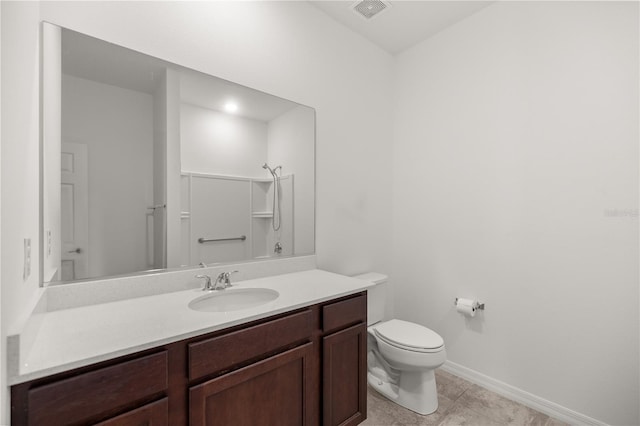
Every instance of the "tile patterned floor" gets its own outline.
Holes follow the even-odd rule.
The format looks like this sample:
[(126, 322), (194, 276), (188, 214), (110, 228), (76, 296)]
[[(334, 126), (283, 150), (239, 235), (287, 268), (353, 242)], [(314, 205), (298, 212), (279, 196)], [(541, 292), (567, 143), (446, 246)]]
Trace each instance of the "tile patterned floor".
[(503, 425), (526, 426), (561, 426), (566, 424), (518, 403), (512, 401), (501, 396), (441, 370), (436, 370), (436, 376), (439, 404), (438, 410), (433, 414), (426, 416), (422, 416), (391, 402), (372, 389), (368, 390), (368, 419), (360, 425), (367, 426), (429, 426), (433, 425), (444, 426), (494, 426)]

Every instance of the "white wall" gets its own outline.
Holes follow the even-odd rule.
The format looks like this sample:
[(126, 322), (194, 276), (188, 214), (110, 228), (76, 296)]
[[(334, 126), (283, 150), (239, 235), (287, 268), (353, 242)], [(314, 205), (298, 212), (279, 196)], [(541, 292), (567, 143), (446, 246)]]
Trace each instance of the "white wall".
[[(2, 313), (5, 330), (13, 331), (12, 325), (22, 319), (28, 314), (23, 308), (33, 305), (39, 296), (38, 284), (39, 244), (38, 212), (39, 208), (38, 178), (39, 126), (39, 96), (38, 87), (39, 69), (38, 38), (39, 21), (38, 4), (23, 4), (2, 2), (2, 9), (2, 123), (1, 169), (2, 173), (2, 268), (3, 302)], [(32, 264), (35, 268), (27, 279), (23, 279), (23, 238), (30, 238), (32, 242)], [(19, 304), (11, 303), (19, 299)]]
[(23, 283), (21, 254), (22, 238), (31, 236), (34, 250), (33, 264), (38, 266), (38, 134), (39, 112), (38, 95), (39, 21), (44, 20), (310, 106), (317, 110), (318, 213), (317, 220), (317, 248), (319, 267), (348, 274), (370, 270), (388, 272), (390, 235), (387, 231), (390, 226), (390, 180), (382, 172), (391, 154), (390, 87), (392, 57), (304, 2), (90, 2), (2, 2), (2, 85), (3, 89), (2, 128), (2, 324), (20, 324), (20, 318), (28, 314), (40, 293), (36, 273)]
[(203, 173), (247, 177), (264, 177), (264, 171), (261, 166), (267, 160), (267, 122), (232, 115), (184, 103), (181, 106), (180, 144), (182, 167), (183, 172)]
[[(38, 36), (39, 20), (38, 5), (33, 3), (13, 3), (1, 2), (1, 48), (2, 126), (0, 159), (1, 163), (1, 228), (2, 240), (0, 250), (2, 254), (0, 280), (2, 287), (1, 307), (2, 325), (2, 346), (5, 347), (7, 334), (15, 331), (15, 325), (25, 319), (41, 293), (38, 287), (39, 272), (36, 268), (27, 279), (23, 279), (23, 261), (22, 256), (23, 238), (32, 238), (32, 265), (39, 265), (38, 191), (39, 101), (38, 85), (39, 71)], [(2, 350), (1, 381), (0, 389), (2, 402), (0, 424), (6, 423), (8, 412), (8, 394), (6, 386), (6, 352)]]
[(298, 106), (270, 121), (268, 125), (268, 162), (272, 167), (283, 165), (282, 171), (284, 175), (294, 174), (294, 245), (296, 254), (308, 254), (314, 252), (314, 219), (315, 215), (314, 202), (314, 181), (315, 168), (308, 165), (314, 165), (314, 112), (308, 108), (303, 106)]
[[(397, 316), (426, 325), (443, 335), (450, 361), (606, 423), (639, 424), (638, 209), (638, 4), (606, 2), (500, 2), (489, 7), (398, 56), (395, 77), (393, 263)], [(468, 323), (454, 310), (453, 300), (457, 297), (475, 297), (486, 302), (486, 311)]]
[(153, 204), (153, 98), (149, 94), (121, 88), (63, 74), (62, 84), (63, 96), (62, 134), (63, 142), (87, 145), (89, 170), (89, 244), (88, 253), (90, 277), (105, 276), (141, 271), (149, 268), (147, 252), (147, 208)]
[[(153, 95), (153, 132), (154, 136), (153, 161), (153, 206), (167, 205), (167, 168), (168, 134), (167, 130), (170, 119), (167, 113), (167, 106), (169, 87), (169, 79), (166, 71), (159, 79)], [(171, 250), (171, 246), (179, 245), (179, 240), (171, 243), (167, 237), (167, 208), (158, 208), (153, 211), (154, 240), (153, 253), (154, 268), (160, 268), (168, 266), (167, 257), (167, 252)]]
[(178, 71), (166, 69), (165, 74), (165, 88), (162, 95), (166, 100), (166, 104), (163, 110), (162, 117), (165, 135), (164, 147), (166, 151), (165, 156), (166, 163), (165, 178), (166, 224), (166, 260), (168, 268), (179, 266), (181, 262), (181, 251), (178, 243), (181, 239), (181, 231), (182, 225), (181, 218), (181, 174), (180, 131), (180, 77)]

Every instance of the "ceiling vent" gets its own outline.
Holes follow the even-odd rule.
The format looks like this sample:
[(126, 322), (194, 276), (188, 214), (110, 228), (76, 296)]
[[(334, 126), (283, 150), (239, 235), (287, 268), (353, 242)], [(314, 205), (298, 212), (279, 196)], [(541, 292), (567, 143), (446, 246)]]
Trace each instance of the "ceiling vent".
[(384, 11), (390, 9), (391, 5), (388, 1), (376, 0), (360, 0), (362, 1), (357, 1), (351, 6), (354, 11), (360, 16), (368, 20), (380, 14)]

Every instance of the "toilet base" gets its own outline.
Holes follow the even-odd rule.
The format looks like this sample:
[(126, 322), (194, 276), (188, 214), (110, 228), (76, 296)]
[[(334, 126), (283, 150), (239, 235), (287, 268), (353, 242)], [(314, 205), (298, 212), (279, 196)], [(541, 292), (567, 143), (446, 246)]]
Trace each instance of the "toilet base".
[(426, 415), (431, 414), (437, 410), (438, 406), (437, 390), (435, 376), (435, 370), (431, 369), (430, 370), (418, 372), (414, 371), (401, 372), (398, 398), (396, 402), (400, 405), (422, 415)]
[(388, 399), (395, 402), (398, 397), (398, 386), (383, 380), (376, 376), (370, 372), (367, 373), (367, 379), (369, 386), (384, 396)]
[(390, 400), (404, 407), (421, 415), (426, 415), (434, 413), (438, 407), (437, 390), (434, 370), (420, 371), (411, 371), (401, 372), (398, 386), (382, 380), (368, 372), (368, 382), (371, 387)]

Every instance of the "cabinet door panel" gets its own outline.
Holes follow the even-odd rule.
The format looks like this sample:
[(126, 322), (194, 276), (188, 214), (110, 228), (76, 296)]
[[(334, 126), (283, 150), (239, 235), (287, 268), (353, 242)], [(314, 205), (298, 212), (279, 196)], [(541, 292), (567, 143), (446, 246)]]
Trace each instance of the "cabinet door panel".
[(151, 403), (98, 424), (95, 426), (166, 426), (169, 424), (168, 419), (168, 399), (164, 397), (164, 399)]
[(340, 425), (344, 426), (360, 424), (366, 417), (366, 326), (362, 323), (339, 332), (323, 337), (323, 425), (328, 426)]
[(308, 343), (191, 388), (189, 393), (190, 413), (190, 426), (219, 425), (250, 426), (258, 425), (271, 426), (282, 426), (311, 424), (312, 402), (309, 397), (311, 386), (311, 353), (312, 344)]

